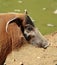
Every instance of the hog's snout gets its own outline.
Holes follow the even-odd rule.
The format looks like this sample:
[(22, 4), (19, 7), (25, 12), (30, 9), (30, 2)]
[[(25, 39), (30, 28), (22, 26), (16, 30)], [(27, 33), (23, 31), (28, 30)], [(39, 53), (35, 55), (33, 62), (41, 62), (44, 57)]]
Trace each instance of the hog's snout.
[(49, 43), (47, 41), (43, 41), (45, 42), (42, 42), (41, 47), (45, 49), (49, 46)]

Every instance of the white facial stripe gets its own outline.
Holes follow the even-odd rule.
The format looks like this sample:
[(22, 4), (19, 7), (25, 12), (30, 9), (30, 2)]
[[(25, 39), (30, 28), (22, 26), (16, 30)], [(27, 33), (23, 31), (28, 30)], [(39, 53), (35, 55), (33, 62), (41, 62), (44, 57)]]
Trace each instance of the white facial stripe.
[(32, 35), (30, 36), (35, 36), (35, 32), (34, 31), (30, 31), (29, 33), (25, 30), (24, 32), (27, 36)]
[(24, 33), (25, 34), (28, 36), (31, 34), (29, 33), (25, 30)]

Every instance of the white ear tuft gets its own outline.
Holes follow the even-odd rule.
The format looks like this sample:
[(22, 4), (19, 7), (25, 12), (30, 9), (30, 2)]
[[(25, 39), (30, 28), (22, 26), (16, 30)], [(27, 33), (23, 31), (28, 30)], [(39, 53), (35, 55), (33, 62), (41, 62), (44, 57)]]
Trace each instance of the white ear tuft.
[(7, 33), (8, 26), (11, 21), (15, 19), (16, 19), (16, 17), (12, 19), (7, 22), (6, 27), (6, 31)]
[(25, 14), (28, 14), (27, 10), (25, 8)]

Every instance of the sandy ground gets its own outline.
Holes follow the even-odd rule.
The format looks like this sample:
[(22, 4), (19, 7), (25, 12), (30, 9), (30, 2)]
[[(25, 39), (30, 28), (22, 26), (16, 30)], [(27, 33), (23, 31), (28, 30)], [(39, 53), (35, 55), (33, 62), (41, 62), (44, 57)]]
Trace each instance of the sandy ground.
[[(8, 56), (5, 63), (6, 65), (57, 65), (57, 32), (55, 32), (49, 35), (45, 35), (45, 36), (49, 42), (50, 44), (50, 45), (47, 49), (39, 48), (36, 47), (30, 44), (24, 44), (18, 51), (14, 51), (8, 55)], [(23, 63), (24, 64), (22, 64), (22, 63)]]

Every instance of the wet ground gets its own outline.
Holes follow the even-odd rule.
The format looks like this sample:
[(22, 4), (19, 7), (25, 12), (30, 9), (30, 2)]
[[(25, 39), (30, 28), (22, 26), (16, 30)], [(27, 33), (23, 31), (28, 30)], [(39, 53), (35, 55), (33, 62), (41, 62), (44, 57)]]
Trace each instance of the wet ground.
[(57, 65), (57, 32), (55, 32), (49, 35), (45, 35), (45, 36), (49, 42), (50, 44), (50, 45), (47, 49), (39, 48), (36, 47), (32, 45), (28, 44), (24, 44), (18, 51), (14, 51), (10, 54), (8, 56), (5, 63), (7, 65)]

